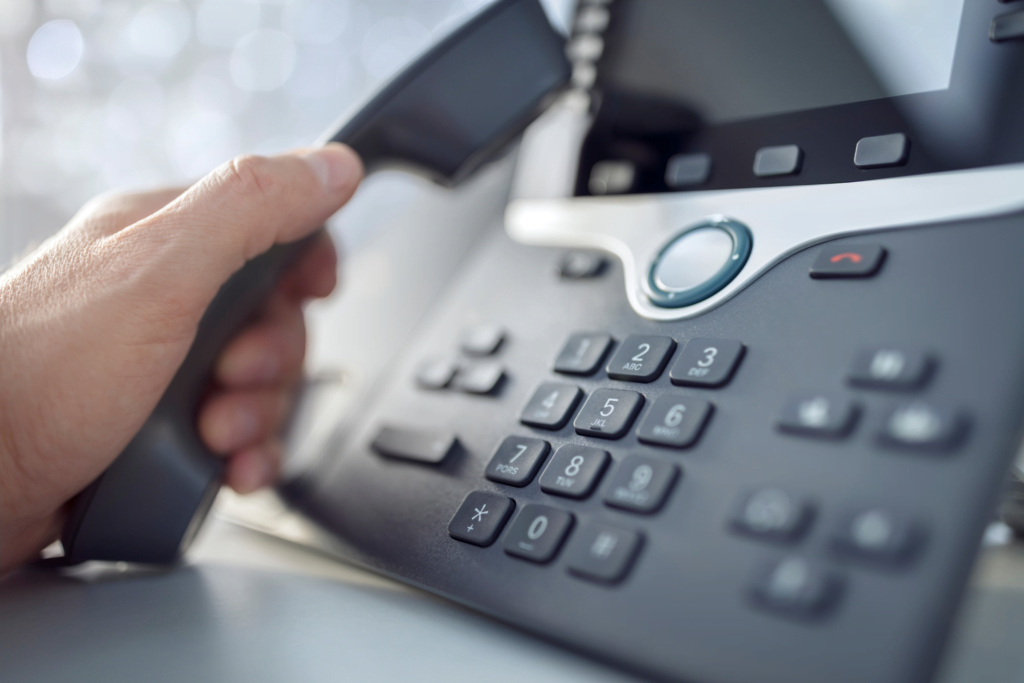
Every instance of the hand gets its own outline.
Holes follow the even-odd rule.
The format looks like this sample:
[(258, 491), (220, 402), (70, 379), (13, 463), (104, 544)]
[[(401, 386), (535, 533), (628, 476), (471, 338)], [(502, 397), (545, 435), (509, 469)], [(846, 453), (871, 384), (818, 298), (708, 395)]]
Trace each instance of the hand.
[[(293, 241), (313, 232), (351, 197), (363, 174), (360, 160), (348, 147), (336, 145), (267, 158), (243, 156), (224, 165), (190, 188), (103, 197), (88, 203), (61, 232), (0, 278), (0, 572), (32, 557), (59, 536), (67, 502), (92, 481), (116, 458), (153, 410), (191, 346), (199, 320), (222, 284), (247, 261), (275, 244)], [(330, 294), (336, 283), (336, 254), (325, 235), (283, 279), (256, 321), (236, 337), (220, 356), (213, 385), (199, 415), (199, 432), (211, 450), (228, 458), (225, 481), (243, 494), (270, 483), (275, 475), (281, 451), (275, 437), (288, 408), (292, 388), (300, 375), (305, 346), (301, 301)]]

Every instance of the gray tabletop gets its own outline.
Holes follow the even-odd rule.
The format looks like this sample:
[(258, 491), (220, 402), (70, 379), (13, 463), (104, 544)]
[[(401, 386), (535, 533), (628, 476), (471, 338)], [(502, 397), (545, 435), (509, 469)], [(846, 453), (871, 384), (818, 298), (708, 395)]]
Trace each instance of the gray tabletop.
[[(209, 524), (181, 567), (170, 571), (146, 572), (95, 566), (60, 573), (38, 570), (21, 572), (0, 582), (0, 657), (4, 680), (24, 682), (65, 680), (88, 681), (299, 681), (370, 680), (554, 682), (636, 680), (629, 675), (556, 646), (451, 603), (343, 563), (321, 551), (232, 524), (219, 517)], [(940, 676), (941, 683), (990, 683), (1024, 680), (1024, 648), (1019, 647), (1024, 617), (1024, 548), (1013, 544), (986, 548)]]

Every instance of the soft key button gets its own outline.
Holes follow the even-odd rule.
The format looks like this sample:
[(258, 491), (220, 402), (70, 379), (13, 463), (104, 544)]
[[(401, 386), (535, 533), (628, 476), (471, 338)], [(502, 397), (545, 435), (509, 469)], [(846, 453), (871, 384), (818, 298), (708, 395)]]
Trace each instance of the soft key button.
[(791, 541), (800, 537), (809, 525), (812, 513), (811, 505), (787, 492), (777, 488), (770, 487), (758, 490), (744, 497), (734, 513), (731, 524), (734, 529), (745, 534), (771, 540)]
[(531, 504), (524, 507), (506, 535), (504, 543), (505, 552), (511, 555), (539, 563), (549, 562), (556, 554), (571, 529), (574, 519), (570, 513), (548, 506), (536, 504)]
[(662, 372), (676, 346), (676, 342), (670, 337), (658, 336), (632, 335), (627, 337), (607, 365), (606, 371), (609, 377), (617, 380), (647, 383), (654, 381)]
[(801, 396), (790, 400), (785, 407), (778, 424), (780, 431), (798, 434), (829, 438), (839, 438), (849, 433), (855, 421), (858, 411), (857, 406), (851, 401), (843, 397), (825, 393)]
[(371, 446), (374, 450), (384, 456), (433, 464), (438, 464), (456, 449), (458, 442), (454, 435), (438, 431), (385, 426), (380, 429)]
[(475, 356), (487, 356), (495, 353), (504, 340), (506, 335), (505, 330), (499, 326), (489, 325), (480, 325), (467, 331), (462, 338), (461, 347), (465, 353)]

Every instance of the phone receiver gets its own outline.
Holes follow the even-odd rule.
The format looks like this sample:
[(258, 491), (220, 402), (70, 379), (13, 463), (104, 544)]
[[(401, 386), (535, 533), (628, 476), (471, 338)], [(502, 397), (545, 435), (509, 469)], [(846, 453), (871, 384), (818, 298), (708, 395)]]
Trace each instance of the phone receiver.
[[(477, 169), (533, 121), (570, 77), (570, 65), (564, 53), (564, 38), (554, 30), (538, 0), (501, 0), (483, 10), (398, 75), (329, 139), (351, 145), (369, 170), (388, 165), (410, 166), (445, 184), (456, 184)], [(66, 563), (94, 560), (165, 564), (174, 562), (190, 543), (213, 502), (221, 482), (222, 462), (205, 448), (196, 430), (197, 409), (221, 349), (259, 309), (282, 273), (300, 255), (312, 237), (277, 246), (246, 264), (222, 287), (204, 315), (188, 355), (149, 419), (112, 465), (74, 500), (62, 537)]]
[(830, 258), (830, 263), (839, 263), (840, 261), (847, 260), (855, 264), (861, 262), (863, 258), (861, 254), (854, 252), (846, 252), (835, 255)]

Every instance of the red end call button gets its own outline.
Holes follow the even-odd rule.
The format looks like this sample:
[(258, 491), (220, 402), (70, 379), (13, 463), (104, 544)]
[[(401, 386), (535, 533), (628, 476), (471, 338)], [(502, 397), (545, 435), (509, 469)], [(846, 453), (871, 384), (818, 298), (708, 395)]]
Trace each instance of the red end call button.
[(810, 277), (819, 279), (830, 278), (846, 278), (869, 277), (875, 274), (881, 266), (886, 254), (885, 249), (879, 245), (852, 245), (844, 243), (833, 245), (827, 245), (822, 248), (810, 269)]

